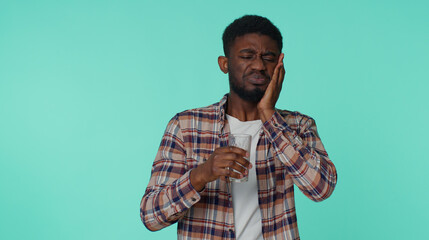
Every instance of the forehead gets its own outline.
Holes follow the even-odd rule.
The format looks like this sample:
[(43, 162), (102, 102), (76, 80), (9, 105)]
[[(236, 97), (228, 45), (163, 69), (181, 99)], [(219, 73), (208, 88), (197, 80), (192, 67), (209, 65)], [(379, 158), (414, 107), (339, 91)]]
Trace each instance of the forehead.
[(247, 49), (252, 50), (256, 52), (264, 52), (271, 51), (269, 52), (279, 53), (279, 49), (276, 41), (270, 37), (269, 36), (256, 33), (250, 33), (236, 38), (231, 46), (231, 53), (237, 53), (241, 51), (242, 50)]

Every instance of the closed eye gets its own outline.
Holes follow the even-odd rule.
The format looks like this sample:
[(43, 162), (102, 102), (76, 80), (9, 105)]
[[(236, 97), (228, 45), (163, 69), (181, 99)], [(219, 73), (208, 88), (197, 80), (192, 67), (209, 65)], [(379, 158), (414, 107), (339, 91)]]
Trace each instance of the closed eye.
[(242, 55), (244, 56), (240, 56), (240, 58), (245, 59), (251, 59), (254, 57), (251, 55)]
[(268, 53), (263, 55), (262, 54), (262, 59), (266, 61), (273, 62), (275, 62), (276, 59), (274, 54)]

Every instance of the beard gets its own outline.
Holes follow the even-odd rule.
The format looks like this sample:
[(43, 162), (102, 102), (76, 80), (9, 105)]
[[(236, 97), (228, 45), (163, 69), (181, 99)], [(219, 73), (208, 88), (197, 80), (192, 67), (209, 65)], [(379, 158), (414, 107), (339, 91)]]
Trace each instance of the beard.
[(252, 90), (246, 90), (244, 84), (244, 83), (240, 85), (236, 79), (230, 74), (229, 77), (229, 81), (230, 89), (235, 93), (242, 99), (246, 101), (254, 103), (258, 103), (261, 100), (265, 93), (265, 90), (263, 90), (259, 88), (255, 88)]

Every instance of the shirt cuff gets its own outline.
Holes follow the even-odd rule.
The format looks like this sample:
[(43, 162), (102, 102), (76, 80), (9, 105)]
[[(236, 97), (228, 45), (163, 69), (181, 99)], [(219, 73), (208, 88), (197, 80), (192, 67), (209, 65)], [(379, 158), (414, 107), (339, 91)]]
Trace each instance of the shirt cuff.
[(176, 191), (173, 191), (173, 202), (177, 203), (176, 207), (175, 207), (177, 212), (181, 212), (186, 210), (193, 206), (196, 203), (201, 199), (200, 193), (192, 186), (190, 179), (190, 171), (187, 171), (182, 177), (177, 180), (176, 185)]
[(290, 144), (295, 148), (302, 144), (302, 142), (301, 138), (297, 135), (296, 131), (292, 130), (288, 125), (282, 116), (276, 111), (275, 111), (271, 118), (267, 121), (264, 124), (264, 128), (267, 134), (272, 142), (276, 142), (281, 136), (286, 135), (287, 139), (289, 140), (288, 144)]
[[(303, 143), (302, 138), (298, 135), (296, 131), (291, 128), (286, 122), (284, 118), (276, 110), (273, 116), (269, 120), (264, 123), (264, 130), (268, 137), (270, 142), (274, 145), (277, 153), (285, 157), (283, 162), (290, 168), (290, 172), (294, 173), (297, 169), (301, 169), (304, 165), (304, 163), (308, 163), (308, 167), (315, 168), (317, 163), (315, 162), (313, 158), (307, 159), (303, 157), (309, 154), (308, 149)], [(298, 171), (300, 175), (303, 173)]]

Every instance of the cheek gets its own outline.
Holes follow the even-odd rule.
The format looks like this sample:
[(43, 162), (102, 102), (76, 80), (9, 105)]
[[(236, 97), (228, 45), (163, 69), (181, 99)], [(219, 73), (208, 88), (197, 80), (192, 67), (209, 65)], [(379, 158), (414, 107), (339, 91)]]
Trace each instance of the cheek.
[(237, 77), (241, 77), (246, 74), (245, 73), (246, 66), (243, 64), (235, 64), (237, 65), (232, 65), (230, 70), (230, 73)]
[(238, 65), (237, 68), (237, 72), (240, 73), (241, 76), (245, 76), (248, 72), (249, 74), (249, 69), (248, 64), (240, 64), (242, 65)]
[(273, 74), (275, 69), (276, 65), (271, 65), (267, 67), (267, 70), (269, 71), (267, 71), (270, 77), (272, 77)]

